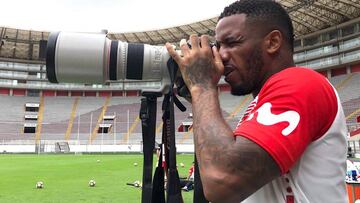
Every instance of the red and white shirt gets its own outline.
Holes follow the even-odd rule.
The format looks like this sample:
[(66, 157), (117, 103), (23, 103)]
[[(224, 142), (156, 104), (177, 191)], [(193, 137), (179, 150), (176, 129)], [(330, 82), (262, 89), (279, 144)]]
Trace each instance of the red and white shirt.
[(244, 201), (244, 203), (324, 203), (328, 202), (337, 203), (348, 202), (344, 178), (346, 171), (346, 140), (347, 130), (343, 110), (336, 91), (326, 78), (312, 70), (305, 68), (292, 67), (275, 74), (269, 78), (257, 96), (251, 104), (243, 117), (234, 131), (234, 136), (242, 136), (256, 143), (269, 153), (279, 166), (282, 175), (261, 188)]

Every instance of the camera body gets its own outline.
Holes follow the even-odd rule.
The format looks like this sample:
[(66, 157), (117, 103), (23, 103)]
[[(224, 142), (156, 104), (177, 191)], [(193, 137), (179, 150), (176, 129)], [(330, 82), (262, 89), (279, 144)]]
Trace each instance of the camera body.
[(49, 35), (46, 54), (46, 70), (48, 80), (53, 83), (72, 83), (95, 84), (102, 84), (113, 81), (126, 83), (135, 81), (154, 82), (160, 82), (162, 87), (154, 89), (144, 86), (139, 87), (142, 91), (157, 92), (164, 94), (168, 93), (171, 87), (171, 71), (175, 74), (178, 70), (169, 71), (170, 66), (177, 67), (164, 46), (155, 46), (146, 44), (130, 43), (119, 41), (114, 41), (107, 38), (106, 34), (94, 33), (53, 32)]

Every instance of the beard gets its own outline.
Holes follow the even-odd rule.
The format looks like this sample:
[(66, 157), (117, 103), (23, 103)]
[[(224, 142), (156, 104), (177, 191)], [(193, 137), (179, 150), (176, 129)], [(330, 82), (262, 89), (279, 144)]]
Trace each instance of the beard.
[(241, 83), (231, 85), (231, 93), (232, 95), (241, 96), (249, 94), (253, 92), (259, 88), (260, 82), (261, 80), (260, 73), (264, 64), (262, 56), (262, 50), (259, 46), (255, 46), (252, 52), (246, 60), (248, 66), (246, 67), (246, 71), (247, 75), (245, 77), (243, 82)]

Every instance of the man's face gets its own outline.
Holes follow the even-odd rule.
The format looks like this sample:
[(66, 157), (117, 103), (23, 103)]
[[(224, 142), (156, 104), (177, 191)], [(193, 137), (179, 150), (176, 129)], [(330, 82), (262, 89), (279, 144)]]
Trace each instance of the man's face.
[(225, 67), (224, 71), (225, 81), (231, 85), (231, 93), (235, 95), (243, 95), (251, 93), (258, 93), (261, 87), (262, 82), (264, 78), (263, 68), (264, 64), (262, 54), (263, 52), (261, 47), (262, 41), (261, 33), (259, 33), (259, 29), (256, 29), (256, 25), (250, 25), (245, 22), (246, 18), (246, 14), (238, 14), (222, 18), (219, 22), (215, 30), (216, 34), (215, 38), (218, 43), (220, 54)]

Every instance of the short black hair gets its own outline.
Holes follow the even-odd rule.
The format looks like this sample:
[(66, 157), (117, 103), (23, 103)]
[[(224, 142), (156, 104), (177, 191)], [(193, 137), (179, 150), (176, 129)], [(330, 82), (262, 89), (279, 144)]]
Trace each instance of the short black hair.
[(246, 14), (248, 20), (255, 20), (261, 21), (281, 31), (287, 40), (293, 52), (294, 34), (292, 22), (289, 15), (285, 9), (278, 3), (274, 1), (270, 0), (240, 0), (231, 4), (227, 7), (225, 7), (223, 11), (220, 15), (218, 20), (232, 15), (241, 14)]

